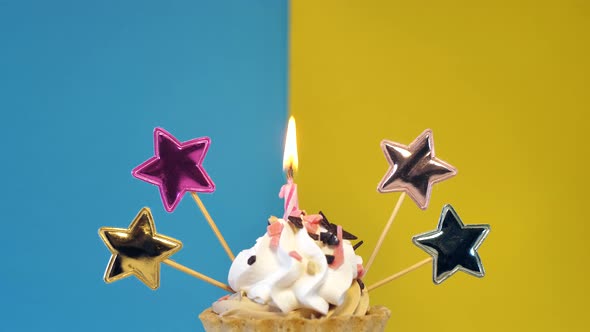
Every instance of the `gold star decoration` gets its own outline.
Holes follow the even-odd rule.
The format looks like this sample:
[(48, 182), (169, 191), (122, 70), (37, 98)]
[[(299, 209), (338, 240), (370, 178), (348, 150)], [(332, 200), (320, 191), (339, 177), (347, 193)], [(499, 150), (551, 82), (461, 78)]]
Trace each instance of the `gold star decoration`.
[(160, 264), (182, 248), (182, 243), (175, 239), (163, 235), (157, 234), (153, 217), (149, 208), (143, 207), (127, 229), (107, 227), (99, 228), (99, 235), (112, 254), (104, 275), (105, 282), (109, 283), (134, 275), (151, 289), (158, 289), (160, 282)]

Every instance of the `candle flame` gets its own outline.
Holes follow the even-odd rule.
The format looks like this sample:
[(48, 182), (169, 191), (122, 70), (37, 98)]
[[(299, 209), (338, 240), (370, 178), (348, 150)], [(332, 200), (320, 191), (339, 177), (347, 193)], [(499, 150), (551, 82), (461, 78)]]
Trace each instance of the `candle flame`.
[(293, 116), (291, 116), (288, 123), (284, 152), (283, 161), (283, 169), (289, 173), (291, 171), (296, 171), (298, 167), (298, 156), (297, 152), (296, 131), (296, 125), (295, 120)]

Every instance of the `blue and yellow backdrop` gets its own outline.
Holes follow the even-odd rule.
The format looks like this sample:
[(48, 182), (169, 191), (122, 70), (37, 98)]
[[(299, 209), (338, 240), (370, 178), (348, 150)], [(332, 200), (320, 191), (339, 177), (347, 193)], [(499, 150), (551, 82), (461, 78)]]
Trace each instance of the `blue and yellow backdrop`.
[(583, 1), (422, 1), (215, 1), (108, 1), (0, 1), (0, 122), (2, 126), (0, 223), (1, 228), (0, 320), (5, 331), (61, 330), (66, 331), (192, 331), (201, 329), (197, 314), (225, 292), (163, 265), (160, 290), (152, 291), (132, 277), (107, 285), (101, 279), (109, 254), (96, 233), (100, 226), (126, 227), (141, 207), (151, 206), (159, 232), (183, 240), (184, 248), (172, 258), (183, 264), (224, 281), (230, 263), (196, 206), (187, 196), (172, 215), (164, 211), (156, 188), (131, 177), (130, 170), (153, 154), (152, 129), (162, 125), (181, 140), (210, 135), (213, 144), (203, 164), (218, 187), (213, 195), (200, 195), (234, 251), (250, 247), (264, 231), (267, 215), (282, 213), (277, 193), (284, 179), (281, 169), (282, 144), (287, 115), (292, 112), (298, 121), (300, 171), (296, 176), (302, 206), (311, 211), (321, 209), (366, 241), (358, 251), (367, 259), (399, 194), (378, 194), (374, 189), (388, 167), (378, 144), (384, 138), (408, 144), (425, 128), (433, 128), (437, 155), (459, 169), (458, 176), (435, 186), (429, 210), (421, 211), (407, 199), (365, 283), (370, 284), (424, 258), (426, 254), (411, 243), (411, 236), (435, 228), (442, 205), (451, 202), (466, 223), (490, 223), (493, 230), (479, 250), (487, 273), (483, 280), (459, 273), (437, 287), (431, 283), (431, 266), (424, 267), (374, 292), (371, 302), (386, 305), (393, 311), (388, 330), (584, 331), (588, 295), (588, 224), (586, 216), (589, 112), (589, 6)]

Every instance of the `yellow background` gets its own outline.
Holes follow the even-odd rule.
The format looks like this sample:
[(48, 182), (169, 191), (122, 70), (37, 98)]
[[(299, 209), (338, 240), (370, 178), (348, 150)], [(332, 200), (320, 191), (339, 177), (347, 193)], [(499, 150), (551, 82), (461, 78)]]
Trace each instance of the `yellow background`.
[(479, 250), (487, 274), (482, 280), (459, 272), (439, 286), (433, 285), (431, 264), (373, 292), (372, 303), (386, 305), (393, 311), (388, 331), (427, 330), (431, 331), (568, 330), (587, 330), (588, 288), (588, 166), (589, 56), (590, 6), (584, 1), (527, 2), (509, 1), (291, 1), (290, 109), (298, 121), (300, 170), (297, 175), (302, 206), (309, 211), (322, 209), (333, 222), (340, 223), (366, 241), (359, 251), (367, 260), (399, 194), (378, 194), (375, 187), (389, 167), (378, 144), (384, 138), (407, 144), (426, 128), (433, 128), (437, 156), (458, 168), (457, 177), (435, 185), (429, 209), (423, 212), (407, 198), (382, 250), (365, 281), (368, 285), (428, 256), (410, 242), (413, 235), (435, 229), (443, 203), (451, 203), (466, 224), (489, 223), (493, 229)]

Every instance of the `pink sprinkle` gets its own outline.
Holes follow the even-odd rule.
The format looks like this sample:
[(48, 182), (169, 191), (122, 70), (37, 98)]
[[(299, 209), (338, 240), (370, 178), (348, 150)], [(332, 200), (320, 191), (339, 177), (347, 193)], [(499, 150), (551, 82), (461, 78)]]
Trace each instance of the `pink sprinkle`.
[(273, 223), (267, 227), (267, 231), (270, 237), (271, 236), (280, 235), (284, 227), (282, 223), (278, 222), (275, 222)]
[(310, 215), (307, 215), (303, 216), (304, 224), (308, 233), (313, 233), (313, 234), (317, 233), (318, 227), (319, 229), (319, 224), (322, 218), (322, 216), (318, 214), (314, 214)]
[(297, 260), (301, 262), (302, 258), (299, 253), (295, 251), (291, 251), (290, 253), (289, 251), (289, 256), (290, 256)]
[(334, 260), (332, 264), (331, 263), (330, 268), (334, 269), (338, 269), (344, 262), (343, 244), (342, 233), (342, 228), (339, 224), (337, 227), (337, 237), (339, 241), (339, 243), (334, 250)]
[(304, 211), (297, 208), (294, 208), (290, 214), (288, 215), (291, 216), (300, 217), (304, 212)]
[(308, 222), (308, 223), (315, 224), (319, 224), (322, 218), (322, 216), (318, 214), (311, 214), (313, 215), (308, 215), (304, 216), (304, 220)]
[(278, 222), (273, 223), (267, 227), (267, 232), (271, 238), (270, 246), (272, 249), (276, 249), (278, 247), (280, 239), (280, 236), (284, 227), (282, 223)]
[(313, 224), (306, 222), (304, 222), (304, 226), (305, 226), (308, 233), (316, 234), (317, 231), (319, 226), (317, 225), (319, 224)]
[(223, 296), (217, 300), (217, 302), (227, 300), (230, 296), (231, 295), (226, 295), (224, 296)]
[(364, 276), (365, 272), (364, 268), (363, 268), (362, 264), (357, 264), (357, 278), (362, 278)]
[(278, 248), (280, 237), (278, 236), (275, 236), (271, 237), (270, 247), (273, 249), (274, 249)]

